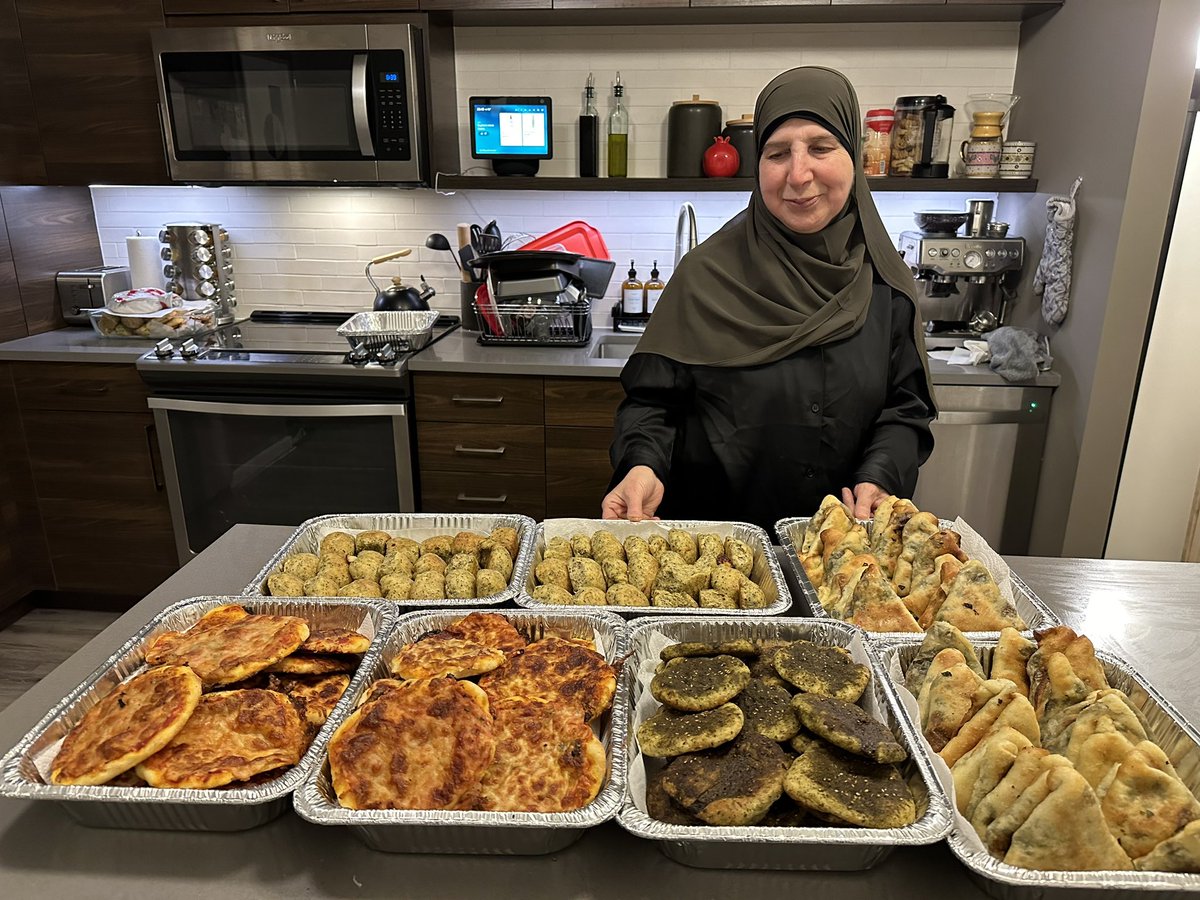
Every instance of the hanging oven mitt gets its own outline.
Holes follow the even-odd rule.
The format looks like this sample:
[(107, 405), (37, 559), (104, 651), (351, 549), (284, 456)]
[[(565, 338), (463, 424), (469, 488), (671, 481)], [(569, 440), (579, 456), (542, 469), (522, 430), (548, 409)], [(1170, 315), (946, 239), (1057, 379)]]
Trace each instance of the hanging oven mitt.
[(1054, 195), (1047, 200), (1048, 221), (1043, 252), (1036, 271), (1033, 285), (1035, 293), (1042, 296), (1042, 316), (1048, 324), (1056, 326), (1062, 323), (1067, 314), (1069, 301), (1076, 208), (1075, 196), (1082, 182), (1082, 176), (1075, 180), (1069, 196)]

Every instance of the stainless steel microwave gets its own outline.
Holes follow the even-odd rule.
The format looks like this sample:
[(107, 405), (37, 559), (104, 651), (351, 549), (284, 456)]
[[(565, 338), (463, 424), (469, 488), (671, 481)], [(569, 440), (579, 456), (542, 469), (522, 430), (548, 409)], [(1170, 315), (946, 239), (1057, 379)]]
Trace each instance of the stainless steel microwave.
[(420, 29), (409, 25), (266, 26), (227, 28), (179, 28), (156, 31), (153, 38), (162, 124), (171, 179), (194, 183), (264, 182), (427, 183), (425, 78)]

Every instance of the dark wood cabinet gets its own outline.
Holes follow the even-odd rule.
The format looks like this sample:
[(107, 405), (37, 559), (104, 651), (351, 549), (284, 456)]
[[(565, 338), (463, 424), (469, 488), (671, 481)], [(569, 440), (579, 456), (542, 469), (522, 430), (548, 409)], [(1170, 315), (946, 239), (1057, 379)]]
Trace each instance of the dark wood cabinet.
[(168, 182), (158, 111), (158, 99), (149, 32), (164, 25), (162, 0), (16, 0), (20, 30), (48, 184), (86, 184), (96, 182), (128, 184), (160, 184)]
[(11, 373), (34, 493), (55, 590), (140, 597), (152, 590), (177, 569), (178, 565), (154, 423), (146, 404), (146, 390), (132, 365), (49, 363), (11, 363)]
[(16, 0), (0, 0), (0, 183), (23, 184), (44, 184), (46, 176), (28, 72), (26, 65), (17, 13)]
[(163, 11), (166, 15), (187, 14), (204, 14), (208, 15), (223, 14), (277, 13), (289, 11), (289, 3), (295, 3), (295, 0), (162, 0)]

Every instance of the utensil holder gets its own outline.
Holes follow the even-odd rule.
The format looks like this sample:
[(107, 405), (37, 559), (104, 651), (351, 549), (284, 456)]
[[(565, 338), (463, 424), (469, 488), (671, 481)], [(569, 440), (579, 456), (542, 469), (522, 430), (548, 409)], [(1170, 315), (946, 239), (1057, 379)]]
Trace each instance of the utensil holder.
[(480, 331), (475, 309), (475, 299), (478, 288), (482, 286), (485, 282), (472, 280), (468, 282), (460, 282), (460, 316), (462, 329), (468, 331)]

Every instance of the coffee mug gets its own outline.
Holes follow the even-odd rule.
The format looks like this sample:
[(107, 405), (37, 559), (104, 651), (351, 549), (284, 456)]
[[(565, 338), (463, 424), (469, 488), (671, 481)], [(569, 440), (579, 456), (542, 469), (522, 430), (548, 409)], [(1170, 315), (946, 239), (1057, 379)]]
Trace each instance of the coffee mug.
[(1008, 141), (1003, 144), (1000, 158), (999, 177), (1006, 179), (1025, 179), (1031, 177), (1033, 168), (1036, 149), (1036, 142), (1022, 141)]
[(960, 147), (960, 156), (964, 165), (964, 175), (969, 178), (994, 178), (999, 174), (1002, 147), (1000, 141), (971, 139), (963, 141)]

